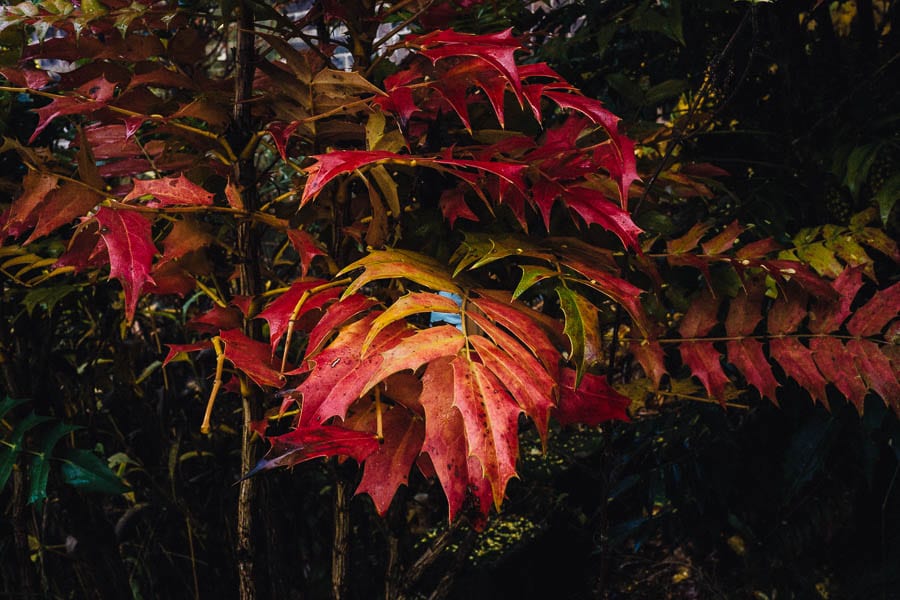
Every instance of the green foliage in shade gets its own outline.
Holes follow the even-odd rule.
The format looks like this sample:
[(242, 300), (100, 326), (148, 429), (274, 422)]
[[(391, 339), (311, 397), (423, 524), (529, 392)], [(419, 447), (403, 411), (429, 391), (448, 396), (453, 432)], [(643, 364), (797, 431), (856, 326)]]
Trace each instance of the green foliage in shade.
[(113, 495), (124, 493), (130, 490), (117, 475), (94, 453), (86, 450), (72, 449), (59, 455), (61, 463), (60, 469), (64, 483), (85, 491)]
[(36, 450), (31, 462), (29, 472), (29, 485), (28, 504), (41, 502), (47, 498), (47, 487), (51, 464), (52, 454), (57, 443), (66, 435), (80, 428), (60, 421), (55, 423), (52, 428), (41, 436), (40, 447)]

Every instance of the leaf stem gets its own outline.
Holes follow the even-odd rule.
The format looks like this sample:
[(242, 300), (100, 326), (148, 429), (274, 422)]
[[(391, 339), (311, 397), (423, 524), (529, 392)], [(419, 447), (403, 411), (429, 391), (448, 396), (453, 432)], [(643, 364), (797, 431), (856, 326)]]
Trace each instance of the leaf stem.
[(216, 369), (214, 382), (207, 405), (203, 421), (200, 428), (200, 432), (205, 435), (210, 433), (210, 423), (212, 410), (220, 388), (222, 383), (222, 377), (224, 366), (225, 355), (220, 336), (216, 336), (211, 339), (217, 357), (216, 364)]

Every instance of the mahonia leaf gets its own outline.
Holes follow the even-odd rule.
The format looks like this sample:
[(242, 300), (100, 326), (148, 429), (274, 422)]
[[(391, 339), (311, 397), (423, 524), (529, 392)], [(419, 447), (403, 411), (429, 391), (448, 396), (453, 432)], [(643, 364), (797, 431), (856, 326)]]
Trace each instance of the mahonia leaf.
[(897, 377), (897, 370), (893, 367), (889, 358), (884, 354), (878, 344), (868, 340), (854, 340), (847, 341), (846, 348), (849, 354), (853, 356), (858, 371), (863, 378), (868, 388), (875, 392), (892, 407), (895, 412), (900, 416), (900, 384)]
[(155, 199), (147, 202), (146, 206), (153, 207), (182, 206), (209, 206), (213, 204), (214, 194), (188, 180), (183, 174), (178, 177), (168, 177), (159, 179), (143, 180), (135, 179), (133, 189), (124, 197), (123, 202), (127, 202), (149, 196)]
[[(326, 289), (324, 293), (309, 295), (310, 290), (325, 283), (324, 280), (315, 279), (294, 282), (289, 289), (267, 305), (265, 309), (256, 316), (265, 320), (269, 326), (270, 347), (273, 354), (282, 337), (286, 332), (292, 319), (297, 320), (308, 311), (322, 307), (325, 303), (339, 295), (341, 290), (337, 288)], [(304, 303), (294, 315), (298, 302), (304, 298)]]
[(795, 332), (808, 314), (807, 308), (809, 299), (807, 292), (800, 286), (792, 282), (788, 282), (781, 287), (781, 294), (776, 298), (767, 314), (767, 330), (770, 335), (778, 336)]
[(665, 354), (660, 343), (655, 340), (643, 340), (639, 342), (637, 341), (632, 341), (629, 348), (632, 354), (642, 367), (645, 373), (653, 383), (655, 390), (659, 388), (662, 377), (667, 373), (665, 366)]
[(91, 113), (103, 108), (113, 99), (116, 84), (106, 80), (103, 75), (85, 83), (76, 90), (77, 95), (58, 97), (45, 106), (34, 110), (39, 119), (38, 123), (29, 140), (29, 144), (33, 143), (43, 130), (55, 119), (61, 116)]
[(828, 407), (826, 388), (827, 382), (820, 372), (814, 360), (812, 351), (801, 343), (797, 338), (789, 337), (777, 337), (770, 340), (769, 345), (769, 351), (772, 358), (784, 371), (787, 376), (792, 378), (804, 389), (809, 393), (814, 402), (819, 402)]
[(522, 271), (522, 275), (518, 284), (512, 294), (513, 299), (516, 299), (537, 283), (560, 276), (558, 272), (547, 268), (533, 265), (517, 265)]
[(272, 361), (269, 348), (265, 343), (256, 341), (249, 338), (238, 329), (221, 331), (220, 336), (225, 345), (225, 357), (238, 369), (260, 386), (280, 388), (284, 385), (284, 378), (276, 364)]
[(129, 323), (133, 320), (138, 298), (145, 284), (151, 282), (150, 269), (153, 258), (157, 250), (152, 241), (150, 222), (140, 214), (126, 210), (116, 210), (101, 206), (94, 217), (100, 225), (100, 234), (108, 250), (110, 266), (110, 278), (118, 278), (124, 288), (126, 319)]
[(862, 413), (864, 399), (867, 391), (866, 386), (856, 368), (853, 356), (849, 353), (840, 340), (834, 337), (827, 336), (825, 337), (815, 337), (810, 340), (810, 348), (816, 365), (823, 374), (827, 374), (828, 380)]
[(187, 327), (198, 332), (214, 335), (223, 330), (240, 328), (243, 324), (243, 318), (238, 308), (232, 306), (224, 307), (216, 305), (208, 311), (197, 317), (193, 318), (185, 324)]
[(576, 384), (579, 384), (583, 376), (588, 369), (602, 359), (602, 343), (599, 322), (599, 314), (597, 308), (582, 296), (563, 286), (558, 286), (556, 290), (565, 319), (564, 333), (569, 339), (571, 352), (569, 358), (576, 366)]
[(448, 221), (450, 227), (453, 228), (457, 219), (460, 218), (476, 222), (480, 220), (471, 210), (465, 200), (464, 190), (460, 187), (456, 187), (444, 191), (441, 195), (439, 205), (444, 219)]
[(461, 331), (452, 325), (442, 325), (418, 331), (409, 336), (404, 338), (388, 349), (379, 351), (382, 361), (363, 389), (363, 393), (390, 375), (408, 369), (415, 370), (424, 364), (442, 357), (451, 357), (456, 356), (465, 344), (465, 337)]
[(437, 294), (425, 292), (413, 292), (399, 298), (375, 319), (368, 334), (363, 342), (361, 349), (361, 355), (365, 355), (372, 342), (385, 326), (411, 315), (426, 312), (451, 313), (459, 313), (460, 309), (459, 305), (450, 298)]
[[(410, 471), (422, 448), (425, 436), (425, 423), (423, 419), (401, 406), (385, 406), (382, 410), (382, 427), (383, 441), (375, 452), (368, 456), (365, 460), (362, 478), (356, 490), (356, 494), (367, 493), (372, 499), (379, 515), (385, 515), (399, 487), (407, 484)], [(344, 423), (348, 428), (373, 433), (377, 432), (377, 420), (376, 409), (373, 402), (367, 409), (351, 415)]]
[(294, 229), (288, 229), (287, 234), (288, 238), (300, 257), (301, 269), (301, 277), (306, 277), (313, 259), (317, 256), (327, 256), (327, 254), (321, 247), (312, 235), (305, 231)]
[(264, 458), (259, 461), (255, 467), (241, 478), (245, 479), (263, 471), (278, 467), (289, 467), (314, 458), (334, 456), (349, 456), (361, 463), (379, 448), (379, 443), (374, 434), (352, 430), (338, 426), (319, 425), (312, 427), (299, 427), (288, 433), (266, 438), (272, 444)]
[(3, 233), (17, 237), (33, 226), (36, 220), (35, 210), (42, 204), (49, 193), (58, 188), (59, 179), (55, 174), (37, 171), (29, 170), (22, 181), (23, 193), (13, 201), (3, 227)]
[(306, 169), (309, 176), (301, 198), (301, 207), (314, 198), (315, 198), (328, 183), (340, 174), (347, 173), (366, 165), (393, 159), (402, 159), (403, 157), (392, 152), (382, 151), (348, 151), (337, 151), (326, 154), (312, 156), (317, 162)]
[(41, 206), (35, 210), (32, 216), (37, 217), (34, 229), (24, 243), (27, 244), (88, 213), (103, 200), (103, 196), (97, 192), (75, 183), (65, 183), (57, 189), (48, 193)]
[[(485, 367), (489, 369), (504, 386), (523, 411), (533, 420), (543, 443), (546, 444), (548, 423), (550, 411), (556, 404), (557, 387), (554, 381), (546, 371), (528, 351), (483, 318), (473, 314), (472, 319), (486, 330), (496, 341), (498, 337), (504, 341), (493, 343), (481, 336), (469, 336), (469, 341), (477, 352)], [(512, 353), (504, 349), (511, 348)]]
[(425, 416), (425, 434), (422, 451), (428, 455), (448, 502), (449, 519), (451, 523), (464, 505), (469, 482), (468, 453), (465, 441), (465, 429), (460, 411), (454, 404), (454, 375), (450, 357), (444, 357), (431, 362), (426, 366), (422, 379), (422, 397)]
[(363, 267), (365, 271), (351, 283), (344, 293), (344, 298), (354, 293), (366, 284), (379, 279), (388, 279), (405, 278), (431, 289), (461, 295), (462, 291), (446, 273), (444, 266), (435, 260), (425, 255), (410, 251), (394, 249), (388, 250), (373, 251), (366, 256), (342, 269), (336, 276), (340, 276)]
[(829, 333), (838, 329), (851, 313), (851, 305), (857, 293), (862, 286), (862, 270), (858, 268), (848, 268), (831, 284), (838, 295), (834, 298), (817, 298), (809, 315), (809, 328), (814, 333)]
[(581, 216), (588, 225), (597, 224), (615, 234), (621, 241), (626, 248), (639, 252), (638, 235), (643, 232), (634, 222), (629, 214), (618, 206), (608, 200), (602, 192), (588, 188), (577, 186), (570, 186), (565, 189), (564, 198), (567, 205)]
[(627, 281), (609, 273), (593, 265), (574, 259), (563, 257), (564, 265), (587, 277), (587, 281), (574, 279), (573, 280), (597, 290), (623, 307), (643, 334), (647, 336), (651, 334), (653, 327), (648, 316), (641, 303), (641, 296), (645, 291)]
[(377, 303), (374, 299), (366, 297), (360, 294), (353, 294), (331, 305), (326, 311), (324, 315), (316, 324), (310, 332), (307, 342), (307, 347), (304, 359), (307, 360), (318, 352), (326, 340), (339, 326), (355, 316), (375, 306)]
[(706, 336), (714, 326), (718, 323), (717, 314), (721, 299), (716, 298), (708, 289), (704, 289), (699, 295), (692, 300), (689, 309), (680, 322), (678, 331), (683, 338), (698, 338)]
[(697, 247), (699, 242), (712, 226), (708, 223), (699, 222), (693, 225), (690, 230), (678, 238), (666, 242), (667, 252), (670, 254), (681, 254), (689, 252)]
[(683, 342), (678, 346), (683, 362), (704, 385), (710, 397), (724, 402), (724, 396), (725, 386), (730, 382), (722, 368), (720, 359), (722, 355), (715, 348), (712, 342)]
[(468, 454), (476, 457), (482, 465), (484, 477), (490, 482), (495, 507), (499, 509), (505, 494), (507, 483), (516, 473), (516, 461), (518, 454), (518, 416), (521, 410), (503, 388), (495, 376), (483, 365), (458, 356), (451, 361), (453, 376), (453, 404), (462, 415)]
[(403, 322), (397, 322), (385, 328), (372, 345), (372, 351), (363, 359), (360, 354), (361, 344), (377, 314), (371, 312), (361, 319), (342, 328), (334, 340), (324, 349), (306, 362), (313, 365), (310, 374), (302, 384), (288, 393), (292, 396), (300, 395), (302, 399), (299, 425), (319, 424), (334, 416), (344, 417), (349, 407), (373, 385), (385, 377), (369, 383), (373, 373), (381, 364), (383, 360), (381, 353), (395, 346), (415, 332)]
[(898, 317), (900, 313), (900, 281), (885, 289), (877, 291), (871, 299), (855, 311), (847, 324), (847, 329), (853, 336), (870, 336), (879, 334), (889, 322)]
[(515, 52), (522, 49), (520, 42), (512, 35), (511, 28), (499, 33), (478, 35), (458, 33), (451, 30), (439, 31), (417, 36), (409, 36), (406, 41), (420, 46), (419, 53), (436, 62), (444, 58), (469, 56), (486, 63), (493, 67), (509, 82), (518, 98), (522, 99), (522, 86), (514, 56)]
[[(480, 290), (478, 298), (470, 298), (469, 302), (474, 305), (492, 320), (501, 325), (511, 332), (518, 341), (530, 349), (551, 376), (555, 378), (558, 374), (560, 355), (558, 351), (542, 328), (537, 324), (535, 311), (516, 301), (503, 302), (488, 296), (486, 290)], [(502, 343), (495, 339), (496, 344)]]
[(621, 394), (608, 384), (606, 377), (585, 373), (580, 383), (576, 384), (577, 376), (573, 369), (563, 369), (560, 382), (561, 393), (559, 404), (553, 415), (561, 425), (584, 424), (593, 427), (610, 420), (629, 421), (627, 409), (631, 402), (629, 398)]
[(209, 232), (205, 224), (192, 219), (185, 218), (175, 222), (166, 237), (162, 240), (163, 254), (157, 265), (180, 258), (191, 252), (210, 245), (215, 241), (215, 237)]
[(745, 281), (745, 288), (739, 292), (737, 296), (731, 300), (725, 323), (727, 335), (731, 337), (751, 336), (763, 317), (762, 311), (765, 289), (762, 280), (755, 278)]
[(756, 388), (762, 397), (766, 397), (776, 403), (776, 390), (778, 386), (767, 359), (764, 354), (762, 345), (759, 341), (752, 339), (743, 339), (741, 340), (731, 340), (726, 343), (728, 359), (743, 375), (749, 384)]
[(745, 228), (735, 220), (728, 225), (724, 230), (709, 240), (701, 244), (703, 251), (709, 255), (718, 255), (731, 249)]

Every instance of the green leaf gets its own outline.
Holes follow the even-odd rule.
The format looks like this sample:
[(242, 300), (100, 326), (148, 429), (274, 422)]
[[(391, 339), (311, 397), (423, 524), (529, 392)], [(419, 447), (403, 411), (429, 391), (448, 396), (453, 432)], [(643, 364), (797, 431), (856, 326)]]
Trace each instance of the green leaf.
[(599, 318), (597, 308), (582, 296), (565, 287), (559, 286), (556, 290), (560, 300), (560, 305), (565, 317), (564, 334), (569, 338), (571, 346), (570, 360), (576, 365), (576, 389), (580, 384), (581, 380), (587, 369), (594, 364), (600, 361), (602, 345), (600, 337)]
[(654, 105), (668, 99), (679, 95), (689, 88), (687, 81), (678, 79), (669, 79), (650, 88), (646, 93), (646, 103), (650, 105)]
[(0, 420), (5, 416), (5, 414), (14, 408), (29, 401), (25, 399), (14, 399), (9, 397), (5, 397), (0, 403)]
[(16, 425), (8, 439), (2, 441), (2, 447), (0, 447), (0, 491), (4, 488), (7, 481), (14, 467), (18, 454), (22, 449), (21, 445), (24, 438), (25, 433), (39, 424), (50, 420), (50, 417), (40, 416), (32, 412)]
[(843, 266), (837, 258), (832, 250), (828, 248), (821, 242), (810, 244), (798, 247), (796, 252), (801, 261), (806, 263), (814, 269), (818, 274), (832, 278), (836, 278), (843, 270)]
[(33, 288), (23, 297), (22, 303), (30, 317), (35, 309), (39, 305), (45, 308), (48, 314), (52, 312), (56, 304), (66, 296), (79, 288), (79, 286), (70, 284), (43, 287)]
[(848, 157), (846, 173), (845, 172), (843, 183), (850, 191), (854, 199), (857, 199), (860, 190), (863, 184), (867, 181), (869, 172), (872, 164), (877, 156), (879, 148), (879, 144), (868, 144), (863, 146), (859, 146), (853, 149)]
[(459, 247), (450, 262), (458, 261), (453, 274), (455, 276), (465, 269), (478, 269), (497, 260), (513, 256), (527, 257), (549, 261), (553, 261), (553, 256), (541, 248), (521, 237), (509, 235), (503, 236), (492, 236), (474, 233), (467, 233), (464, 241)]
[(518, 265), (522, 272), (522, 276), (519, 283), (512, 295), (513, 300), (517, 298), (528, 289), (539, 282), (560, 275), (555, 271), (544, 267), (529, 265)]
[(900, 172), (887, 179), (878, 193), (874, 196), (873, 200), (878, 209), (882, 224), (886, 226), (891, 212), (896, 204), (898, 199), (900, 199)]
[(50, 460), (53, 449), (60, 439), (69, 433), (81, 427), (58, 421), (48, 433), (43, 437), (40, 451), (33, 457), (30, 470), (30, 487), (28, 503), (32, 504), (43, 500), (47, 498), (46, 490), (50, 467)]
[(72, 486), (86, 491), (117, 495), (125, 492), (129, 489), (109, 467), (98, 457), (92, 452), (79, 449), (73, 449), (66, 452), (62, 457), (61, 473), (65, 482)]

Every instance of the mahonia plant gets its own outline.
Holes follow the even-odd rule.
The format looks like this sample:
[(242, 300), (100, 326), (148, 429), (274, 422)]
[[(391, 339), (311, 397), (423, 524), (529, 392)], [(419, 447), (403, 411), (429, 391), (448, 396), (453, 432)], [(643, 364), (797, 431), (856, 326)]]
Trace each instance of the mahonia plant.
[[(28, 168), (20, 193), (2, 217), (2, 231), (18, 284), (31, 287), (80, 273), (107, 272), (122, 285), (126, 322), (152, 319), (144, 297), (172, 303), (201, 291), (213, 307), (189, 323), (202, 337), (188, 344), (171, 344), (166, 363), (182, 353), (212, 348), (218, 363), (202, 430), (209, 431), (216, 397), (226, 391), (250, 397), (264, 391), (272, 417), (296, 411), (290, 432), (268, 435), (268, 419), (248, 424), (269, 441), (271, 450), (250, 474), (323, 456), (350, 456), (363, 465), (360, 487), (383, 515), (414, 467), (441, 482), (452, 520), (467, 506), (482, 516), (501, 504), (516, 467), (523, 414), (545, 443), (554, 422), (591, 425), (628, 417), (629, 398), (609, 384), (615, 362), (641, 365), (651, 395), (679, 377), (698, 377), (712, 399), (725, 402), (727, 386), (751, 387), (773, 401), (785, 376), (826, 404), (829, 384), (861, 410), (867, 393), (878, 394), (900, 414), (897, 339), (900, 284), (878, 286), (869, 261), (834, 261), (835, 271), (818, 273), (801, 253), (752, 236), (737, 222), (718, 232), (701, 223), (674, 240), (644, 233), (631, 218), (632, 200), (657, 192), (640, 184), (633, 142), (619, 130), (619, 118), (543, 63), (524, 63), (523, 42), (509, 31), (474, 36), (447, 29), (408, 34), (393, 44), (401, 25), (377, 38), (377, 26), (395, 12), (389, 2), (372, 9), (326, 2), (294, 23), (276, 12), (275, 26), (255, 35), (249, 81), (216, 61), (217, 28), (193, 28), (191, 14), (167, 3), (96, 0), (80, 3), (24, 3), (2, 9), (1, 26), (36, 32), (16, 65), (1, 69), (7, 91), (46, 99), (28, 144), (7, 138), (3, 150), (17, 152)], [(343, 23), (353, 36), (354, 71), (336, 70), (331, 63), (335, 47), (306, 33), (314, 18)], [(666, 292), (669, 277), (686, 269), (693, 274), (695, 296), (675, 300)], [(897, 262), (894, 242), (871, 236), (862, 242)], [(52, 235), (67, 241), (60, 257), (40, 243)], [(243, 286), (249, 262), (264, 285)], [(241, 119), (252, 123), (252, 135), (241, 135)], [(662, 174), (688, 186), (688, 175)]]

